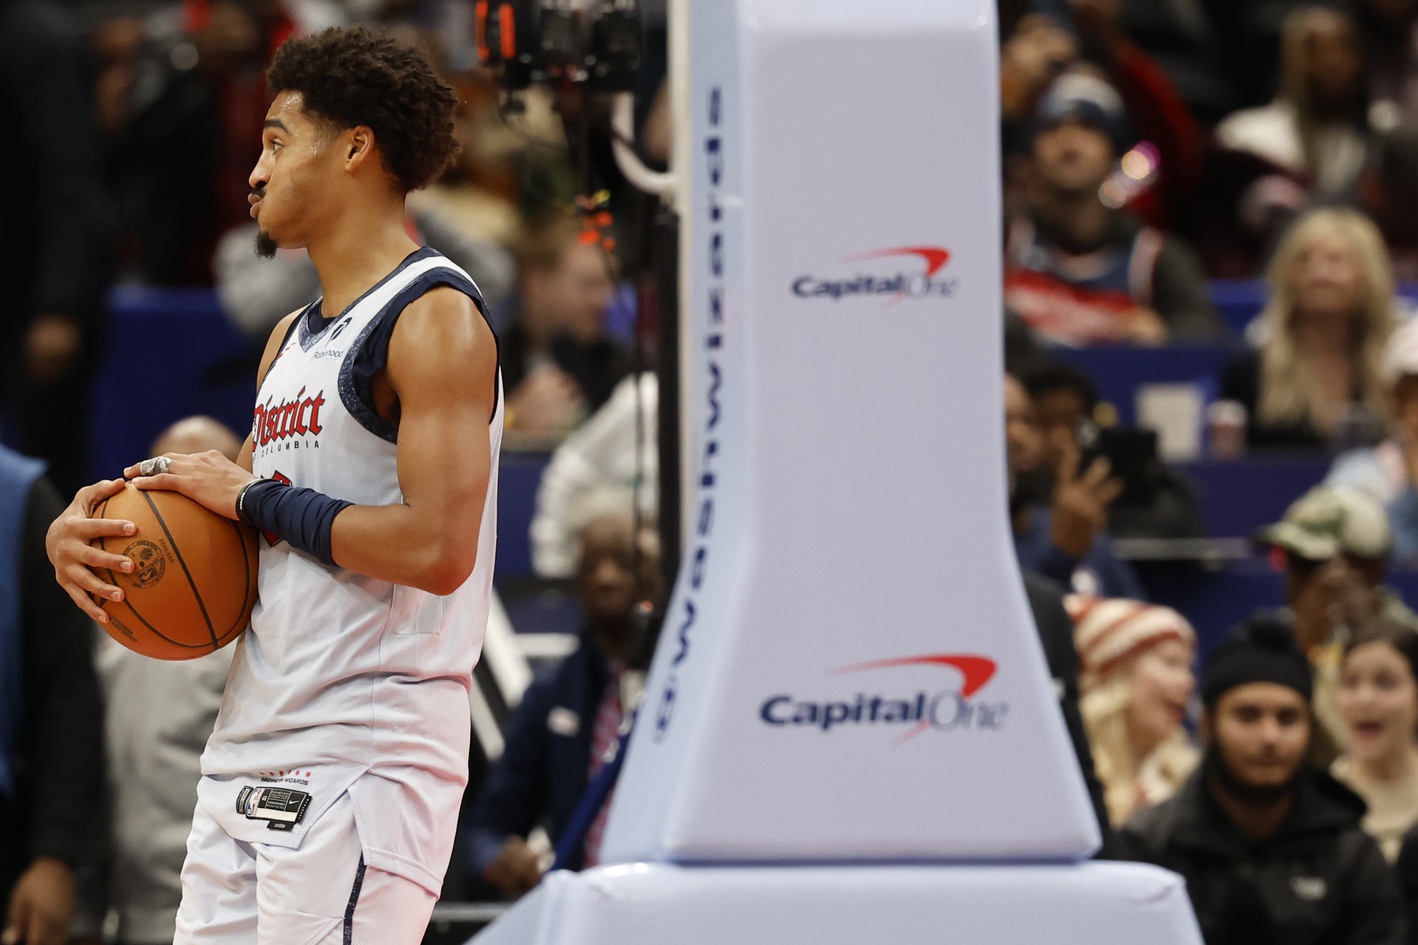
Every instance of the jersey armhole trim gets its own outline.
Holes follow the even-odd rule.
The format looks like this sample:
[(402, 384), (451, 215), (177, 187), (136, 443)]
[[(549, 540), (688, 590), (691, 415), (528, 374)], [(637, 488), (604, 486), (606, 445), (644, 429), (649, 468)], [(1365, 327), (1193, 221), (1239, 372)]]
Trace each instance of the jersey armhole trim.
[(454, 269), (438, 268), (422, 274), (398, 292), (360, 335), (341, 369), (339, 387), (343, 402), (353, 417), (368, 431), (391, 443), (397, 442), (397, 428), (379, 415), (374, 403), (372, 386), (374, 376), (387, 365), (388, 346), (399, 317), (408, 305), (434, 288), (447, 287), (460, 291), (469, 296), (492, 334), (495, 348), (494, 398), (490, 424), (500, 406), (500, 342), (489, 317), (484, 299), (473, 281)]

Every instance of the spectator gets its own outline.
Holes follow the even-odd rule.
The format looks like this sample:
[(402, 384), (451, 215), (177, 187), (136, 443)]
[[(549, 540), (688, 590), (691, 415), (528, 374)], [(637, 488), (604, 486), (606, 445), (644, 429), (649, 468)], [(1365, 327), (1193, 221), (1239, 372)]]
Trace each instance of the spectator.
[(1114, 87), (1092, 75), (1073, 72), (1056, 79), (1037, 107), (1032, 148), (1033, 174), (1025, 211), (1011, 220), (1007, 230), (1005, 295), (1007, 304), (1034, 328), (1053, 341), (1075, 345), (1102, 342), (1162, 343), (1170, 339), (1215, 338), (1223, 329), (1208, 298), (1204, 278), (1192, 254), (1174, 240), (1105, 203), (1099, 194), (1127, 142), (1122, 101)]
[(0, 901), (6, 908), (1, 925), (3, 942), (31, 945), (63, 945), (68, 939), (73, 912), (74, 868), (91, 843), (102, 796), (102, 711), (92, 663), (93, 627), (55, 581), (44, 550), (46, 529), (65, 506), (54, 487), (42, 477), (43, 465), (0, 447), (0, 624)]
[[(1161, 462), (1154, 450), (1150, 456), (1133, 456), (1134, 468), (1126, 470), (1134, 481), (1108, 508), (1108, 532), (1115, 538), (1201, 538), (1205, 531), (1196, 493), (1187, 480)], [(1064, 449), (1071, 443), (1086, 451), (1097, 450), (1105, 434), (1095, 420), (1099, 407), (1097, 391), (1088, 375), (1066, 363), (1042, 363), (1019, 375), (1034, 403), (1042, 435), (1043, 463), (1056, 470), (1062, 462)], [(1125, 470), (1114, 467), (1113, 472), (1120, 475)]]
[(1313, 666), (1315, 681), (1314, 712), (1319, 726), (1313, 737), (1315, 763), (1329, 765), (1347, 743), (1347, 731), (1339, 710), (1339, 668), (1348, 626), (1379, 613), (1418, 629), (1418, 619), (1394, 593), (1384, 588), (1391, 537), (1381, 506), (1355, 490), (1320, 487), (1310, 490), (1288, 508), (1282, 521), (1259, 532), (1258, 540), (1269, 544), (1285, 573), (1285, 593), (1289, 616), (1300, 644)]
[(1201, 679), (1204, 762), (1173, 798), (1138, 813), (1120, 832), (1117, 844), (1124, 858), (1154, 863), (1182, 874), (1206, 945), (1349, 943), (1372, 945), (1403, 945), (1407, 923), (1395, 878), (1375, 844), (1358, 826), (1365, 807), (1356, 795), (1324, 773), (1305, 765), (1311, 728), (1309, 667), (1288, 626), (1262, 618), (1241, 625), (1207, 660)]
[[(176, 914), (181, 897), (180, 875), (197, 798), (201, 754), (215, 722), (236, 645), (190, 661), (168, 662), (144, 657), (103, 636), (96, 659), (108, 711), (105, 728), (110, 812), (109, 862), (97, 864), (91, 875), (81, 875), (78, 930), (97, 940), (109, 911), (116, 913), (118, 941), (126, 945), (160, 945), (173, 942)], [(209, 417), (189, 417), (174, 424), (158, 436), (147, 455), (200, 452), (215, 448), (234, 461), (243, 444), (232, 431)]]
[(1080, 473), (1078, 449), (1065, 446), (1059, 469), (1051, 470), (1043, 464), (1041, 436), (1032, 400), (1016, 377), (1005, 375), (1005, 418), (1011, 519), (1016, 553), (1022, 568), (1044, 576), (1077, 593), (1142, 598), (1142, 588), (1131, 568), (1115, 556), (1105, 530), (1108, 506), (1121, 491), (1121, 484), (1109, 477), (1107, 464), (1099, 458)]
[(1361, 824), (1391, 863), (1397, 858), (1404, 834), (1418, 821), (1418, 635), (1408, 626), (1380, 617), (1359, 624), (1345, 648), (1339, 683), (1338, 707), (1348, 730), (1348, 750), (1331, 766), (1331, 773), (1363, 798), (1368, 808)]
[[(1127, 4), (1122, 0), (1071, 0), (1069, 7), (1085, 53), (1106, 69), (1108, 78), (1122, 97), (1130, 125), (1144, 144), (1130, 153), (1129, 170), (1145, 156), (1149, 165), (1140, 173), (1113, 174), (1112, 181), (1138, 193), (1126, 196), (1128, 207), (1153, 226), (1169, 231), (1191, 217), (1206, 158), (1208, 138), (1197, 123), (1168, 72), (1130, 36), (1123, 19), (1138, 12), (1139, 4)], [(1110, 185), (1104, 185), (1114, 200), (1123, 195)]]
[(1392, 559), (1397, 563), (1418, 563), (1418, 454), (1418, 321), (1410, 321), (1398, 329), (1391, 338), (1384, 356), (1382, 374), (1394, 422), (1394, 434), (1374, 447), (1349, 451), (1336, 459), (1325, 481), (1325, 485), (1362, 491), (1385, 506), (1393, 538)]
[(573, 217), (560, 216), (534, 229), (517, 254), (519, 271), (516, 296), (510, 306), (516, 319), (499, 330), (499, 352), (507, 398), (507, 431), (540, 438), (562, 436), (608, 400), (614, 387), (630, 368), (630, 354), (604, 332), (603, 316), (614, 297), (616, 284), (611, 261), (599, 244), (582, 238), (585, 232)]
[(1006, 123), (1026, 121), (1033, 112), (1040, 98), (1055, 79), (1078, 55), (1076, 39), (1052, 17), (1041, 13), (1022, 15), (1010, 30), (1001, 22), (1001, 37), (1007, 37), (1001, 45), (1000, 58), (1001, 90), (1001, 113)]
[(1220, 379), (1220, 397), (1241, 403), (1248, 410), (1247, 444), (1259, 448), (1320, 449), (1349, 446), (1366, 439), (1371, 443), (1379, 438), (1389, 415), (1381, 378), (1382, 356), (1395, 322), (1392, 278), (1381, 236), (1372, 222), (1356, 211), (1327, 207), (1307, 213), (1283, 239), (1267, 271), (1270, 296), (1256, 323), (1259, 349), (1246, 352), (1227, 364)]
[(1027, 601), (1041, 642), (1065, 723), (1100, 830), (1101, 842), (1100, 857), (1109, 855), (1112, 844), (1112, 828), (1106, 807), (1103, 784), (1099, 780), (1084, 721), (1080, 712), (1079, 663), (1073, 640), (1073, 622), (1065, 606), (1065, 596), (1055, 582), (1024, 570), (1022, 576)]
[(1196, 685), (1192, 669), (1196, 646), (1195, 633), (1186, 619), (1174, 610), (1137, 601), (1074, 596), (1065, 601), (1075, 623), (1074, 640), (1081, 665), (1080, 706), (1113, 826), (1120, 827), (1139, 809), (1169, 798), (1194, 771), (1200, 757), (1182, 726)]
[(109, 176), (118, 198), (123, 274), (138, 281), (163, 285), (211, 285), (214, 252), (219, 235), (246, 218), (252, 156), (259, 152), (262, 126), (269, 98), (263, 72), (276, 48), (297, 31), (290, 12), (302, 5), (244, 0), (197, 0), (184, 4), (164, 3), (145, 17), (133, 15), (130, 7), (96, 27), (92, 43), (102, 53), (97, 108), (107, 141)]
[(98, 179), (98, 140), (93, 123), (87, 59), (83, 43), (64, 8), (51, 0), (6, 0), (0, 3), (0, 99), (4, 99), (11, 142), (0, 157), (0, 174), (12, 184), (7, 213), (10, 224), (0, 229), (0, 284), (5, 285), (5, 303), (0, 312), (0, 350), (5, 351), (0, 396), (15, 422), (17, 448), (48, 461), (50, 480), (67, 492), (87, 480), (85, 435), (90, 381), (102, 344), (102, 299), (109, 275), (110, 206)]
[[(515, 898), (537, 885), (543, 872), (540, 856), (525, 839), (538, 823), (547, 822), (550, 836), (559, 843), (583, 791), (597, 772), (616, 737), (622, 710), (632, 708), (638, 673), (628, 667), (638, 644), (637, 610), (641, 602), (658, 598), (657, 553), (651, 532), (636, 533), (626, 506), (620, 513), (595, 517), (581, 530), (577, 580), (586, 622), (577, 650), (531, 686), (508, 721), (505, 753), (495, 764), (465, 819), (460, 842), (470, 872), (506, 897)], [(608, 799), (586, 837), (581, 855), (571, 858), (574, 869), (595, 864)]]
[(1283, 28), (1279, 95), (1271, 104), (1234, 113), (1217, 125), (1215, 136), (1219, 148), (1257, 158), (1270, 170), (1258, 177), (1244, 196), (1238, 212), (1243, 224), (1252, 231), (1275, 233), (1312, 199), (1353, 201), (1355, 184), (1368, 156), (1369, 132), (1363, 55), (1356, 26), (1348, 13), (1331, 7), (1305, 6), (1288, 14)]
[(451, 167), (428, 188), (411, 194), (409, 205), (415, 214), (433, 218), (441, 227), (509, 247), (515, 244), (522, 219), (535, 215), (537, 201), (574, 200), (576, 173), (569, 163), (562, 117), (556, 113), (553, 91), (535, 84), (523, 92), (523, 111), (513, 122), (505, 119), (500, 102), (501, 93), (492, 74), (479, 68), (466, 71), (451, 71), (445, 77), (460, 99), (454, 115), (454, 134), (461, 147)]
[(589, 496), (610, 491), (622, 496), (631, 494), (645, 520), (655, 519), (658, 502), (658, 436), (657, 429), (658, 379), (653, 373), (631, 375), (620, 382), (608, 402), (558, 446), (541, 477), (537, 492), (535, 513), (530, 528), (534, 569), (542, 578), (569, 578), (575, 572), (578, 524), (573, 519), (577, 509), (583, 507)]

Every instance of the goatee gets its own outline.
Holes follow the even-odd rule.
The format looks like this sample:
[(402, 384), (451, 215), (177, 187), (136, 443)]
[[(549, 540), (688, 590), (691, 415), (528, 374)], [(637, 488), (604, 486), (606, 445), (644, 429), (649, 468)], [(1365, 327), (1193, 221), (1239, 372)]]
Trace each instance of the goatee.
[(1226, 792), (1241, 801), (1259, 807), (1274, 805), (1282, 801), (1296, 790), (1304, 764), (1299, 765), (1284, 783), (1277, 785), (1258, 786), (1242, 780), (1225, 762), (1216, 746), (1212, 745), (1204, 751), (1203, 764), (1214, 783)]
[(255, 240), (255, 252), (257, 256), (266, 259), (273, 259), (279, 247), (275, 240), (265, 230), (258, 230)]

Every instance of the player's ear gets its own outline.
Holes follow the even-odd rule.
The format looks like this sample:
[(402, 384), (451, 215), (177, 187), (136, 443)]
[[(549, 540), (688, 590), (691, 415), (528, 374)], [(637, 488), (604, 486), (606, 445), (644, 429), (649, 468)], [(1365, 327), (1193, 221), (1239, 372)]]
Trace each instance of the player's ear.
[(371, 128), (362, 125), (357, 126), (346, 133), (343, 143), (345, 147), (345, 156), (347, 169), (352, 170), (367, 160), (373, 152), (374, 146), (374, 134)]

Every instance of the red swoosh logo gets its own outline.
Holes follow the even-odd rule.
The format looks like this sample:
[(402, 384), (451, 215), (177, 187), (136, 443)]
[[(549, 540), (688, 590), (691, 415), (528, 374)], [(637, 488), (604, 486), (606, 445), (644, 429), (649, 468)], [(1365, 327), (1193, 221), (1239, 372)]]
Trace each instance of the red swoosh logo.
[(918, 665), (936, 665), (952, 667), (960, 672), (964, 678), (960, 694), (968, 698), (987, 684), (996, 672), (997, 665), (994, 660), (982, 656), (966, 654), (928, 654), (916, 656), (895, 658), (859, 663), (830, 670), (832, 675), (884, 668)]
[(926, 267), (925, 277), (930, 278), (947, 263), (951, 255), (949, 251), (940, 247), (900, 247), (862, 253), (843, 258), (842, 262), (848, 262), (902, 255), (915, 255), (920, 257), (925, 261)]

